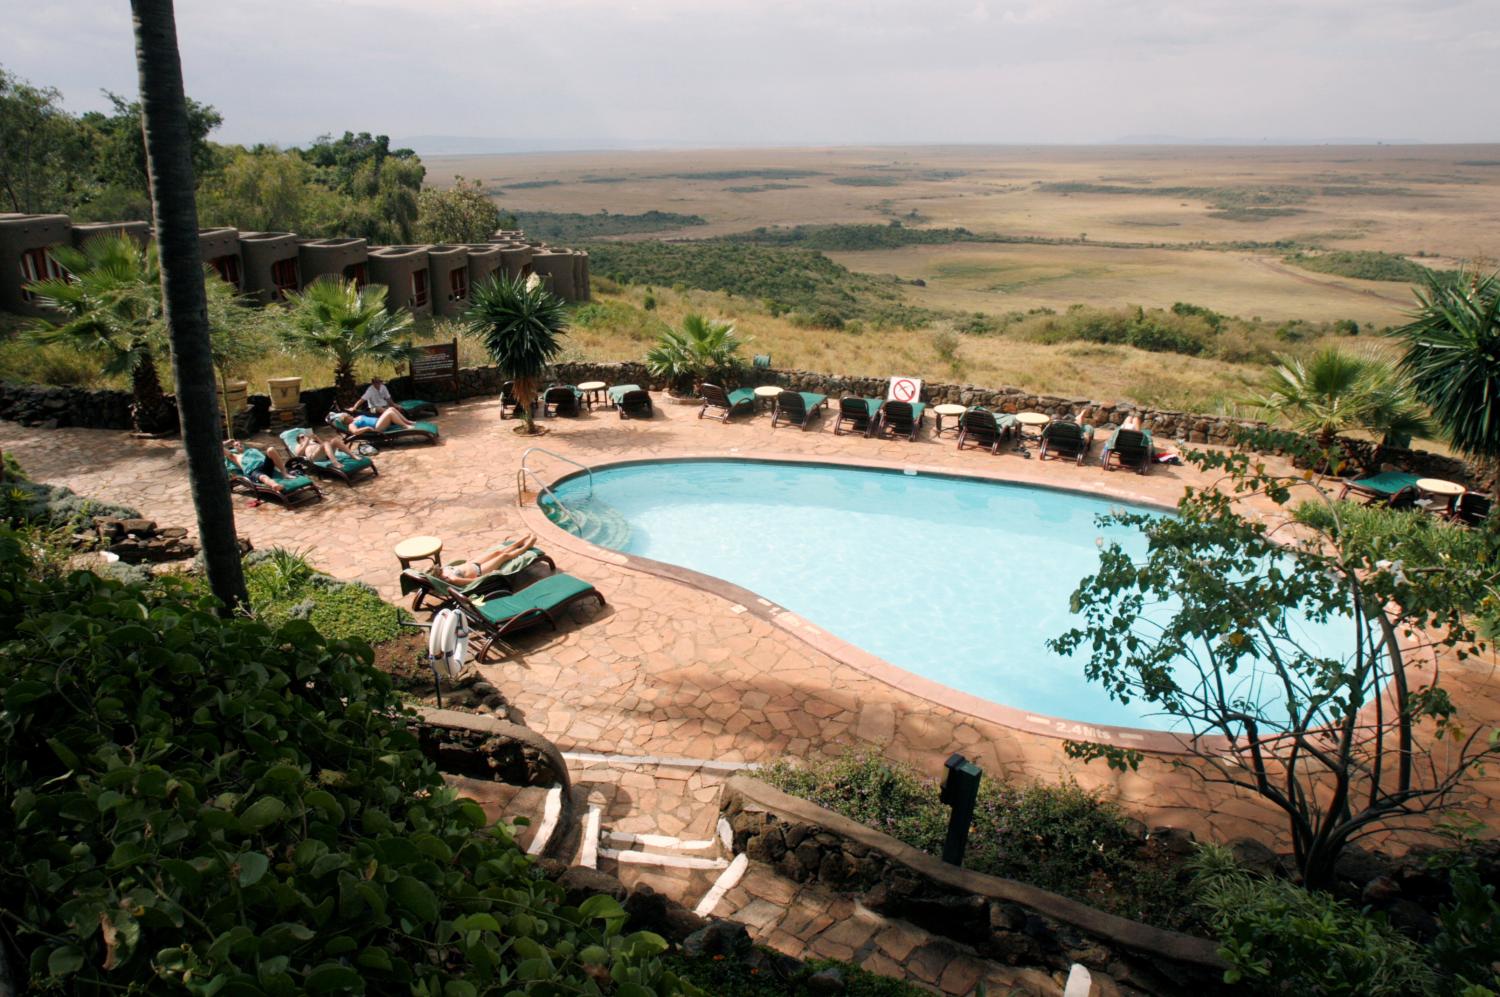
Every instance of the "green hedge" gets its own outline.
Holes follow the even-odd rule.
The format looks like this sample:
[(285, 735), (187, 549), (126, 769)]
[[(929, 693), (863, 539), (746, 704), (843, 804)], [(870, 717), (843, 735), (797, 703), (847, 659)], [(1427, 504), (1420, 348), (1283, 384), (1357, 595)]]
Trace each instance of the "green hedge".
[(305, 620), (274, 629), (253, 620), (223, 620), (171, 578), (149, 592), (85, 573), (36, 578), (16, 534), (0, 530), (0, 792), (10, 804), (0, 811), (0, 888), (5, 910), (3, 938), (33, 990), (88, 994), (120, 991), (209, 995), (402, 993), (459, 997), (484, 993), (652, 995), (691, 992), (659, 959), (666, 945), (654, 935), (624, 935), (624, 913), (611, 898), (595, 897), (569, 908), (559, 887), (541, 877), (504, 827), (489, 828), (478, 804), (457, 798), (408, 733), (398, 699), (364, 643), (326, 640)]

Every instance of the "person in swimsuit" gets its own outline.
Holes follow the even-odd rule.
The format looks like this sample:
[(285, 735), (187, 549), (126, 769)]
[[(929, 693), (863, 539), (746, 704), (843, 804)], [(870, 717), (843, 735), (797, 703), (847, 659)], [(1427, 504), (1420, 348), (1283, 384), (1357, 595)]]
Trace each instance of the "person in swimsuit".
[(1122, 421), (1120, 429), (1134, 431), (1140, 431), (1142, 424), (1141, 417), (1137, 414), (1131, 414)]
[(535, 534), (527, 534), (520, 538), (486, 552), (480, 556), (478, 560), (461, 562), (457, 564), (439, 567), (437, 574), (445, 581), (456, 584), (467, 584), (486, 574), (493, 572), (525, 552), (535, 545), (536, 539)]
[(352, 460), (358, 459), (340, 440), (334, 439), (323, 440), (310, 431), (300, 436), (295, 447), (291, 449), (291, 456), (312, 462), (325, 461), (337, 465), (339, 454)]
[(240, 441), (231, 438), (224, 443), (224, 456), (247, 478), (253, 482), (267, 487), (279, 493), (284, 492), (284, 487), (276, 478), (290, 476), (281, 456), (274, 450), (264, 451), (251, 447), (247, 447)]
[(381, 433), (393, 426), (409, 428), (415, 424), (398, 409), (393, 407), (386, 410), (378, 416), (358, 415), (353, 416), (344, 412), (336, 412), (329, 416), (329, 423), (343, 433), (357, 435), (367, 435)]

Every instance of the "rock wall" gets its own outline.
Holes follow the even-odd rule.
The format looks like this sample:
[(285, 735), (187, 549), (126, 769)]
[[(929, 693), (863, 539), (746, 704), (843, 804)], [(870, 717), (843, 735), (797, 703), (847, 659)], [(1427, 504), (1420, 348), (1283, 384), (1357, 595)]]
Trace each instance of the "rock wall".
[[(968, 384), (929, 382), (923, 385), (922, 399), (932, 404), (978, 405), (1006, 412), (1037, 411), (1053, 416), (1071, 415), (1106, 432), (1120, 425), (1127, 416), (1137, 414), (1160, 442), (1181, 441), (1191, 444), (1231, 444), (1239, 430), (1265, 428), (1264, 422), (1226, 417), (1032, 393), (1015, 387), (989, 388)], [(0, 383), (0, 418), (31, 426), (130, 429), (130, 394), (122, 391)], [(850, 395), (885, 397), (885, 378), (842, 376), (802, 370), (746, 368), (738, 384), (750, 385), (775, 384), (792, 390), (818, 392), (834, 398)], [(666, 390), (668, 385), (639, 362), (604, 362), (564, 362), (554, 366), (553, 381), (572, 384), (599, 380), (611, 385), (633, 383), (652, 390)], [(1381, 461), (1415, 473), (1483, 487), (1487, 484), (1478, 466), (1454, 457), (1422, 451), (1388, 449), (1380, 455)], [(459, 398), (499, 395), (505, 379), (493, 366), (463, 367), (459, 374)], [(268, 397), (251, 394), (246, 415), (236, 421), (235, 432), (240, 435), (268, 427)], [(321, 424), (334, 403), (332, 387), (303, 390), (301, 399), (313, 424)], [(397, 398), (416, 397), (409, 376), (397, 376), (387, 382)], [(450, 401), (449, 392), (425, 386), (422, 393), (436, 401)], [(1354, 450), (1370, 447), (1353, 440)]]
[(964, 870), (823, 808), (781, 792), (754, 778), (735, 776), (725, 784), (720, 806), (733, 831), (733, 848), (799, 882), (816, 882), (857, 897), (865, 906), (887, 916), (908, 920), (927, 930), (972, 946), (981, 956), (1014, 965), (1040, 966), (1065, 972), (1075, 961), (1118, 982), (1154, 995), (1192, 995), (1221, 992), (1224, 966), (1214, 941), (1165, 930), (1109, 914), (1030, 885)]

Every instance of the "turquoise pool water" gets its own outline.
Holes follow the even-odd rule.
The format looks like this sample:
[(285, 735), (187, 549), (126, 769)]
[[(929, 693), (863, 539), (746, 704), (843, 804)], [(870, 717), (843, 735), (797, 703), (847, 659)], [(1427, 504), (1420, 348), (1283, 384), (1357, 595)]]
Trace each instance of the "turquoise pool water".
[[(977, 480), (802, 464), (710, 460), (634, 464), (595, 471), (592, 498), (586, 476), (571, 478), (554, 489), (577, 523), (548, 509), (553, 520), (596, 544), (697, 570), (738, 584), (905, 670), (993, 702), (1083, 723), (1170, 729), (1170, 718), (1150, 714), (1147, 704), (1121, 705), (1083, 677), (1084, 654), (1069, 660), (1049, 650), (1044, 642), (1075, 625), (1068, 599), (1080, 580), (1097, 569), (1097, 541), (1114, 541), (1143, 554), (1145, 543), (1135, 530), (1100, 529), (1095, 518), (1122, 504), (1048, 489)], [(1326, 652), (1336, 645), (1334, 630), (1308, 624), (1309, 637)]]

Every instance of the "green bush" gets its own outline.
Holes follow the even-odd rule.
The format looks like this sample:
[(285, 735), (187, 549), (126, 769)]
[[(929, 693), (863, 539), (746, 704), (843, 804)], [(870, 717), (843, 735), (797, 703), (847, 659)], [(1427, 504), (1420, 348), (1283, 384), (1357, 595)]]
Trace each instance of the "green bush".
[[(1027, 882), (1120, 915), (1172, 928), (1193, 928), (1197, 914), (1182, 899), (1174, 874), (1152, 865), (1140, 855), (1138, 832), (1116, 806), (1071, 783), (1018, 785), (987, 779), (983, 780), (964, 864), (967, 869)], [(836, 759), (802, 767), (781, 761), (762, 771), (761, 777), (784, 791), (816, 803), (931, 854), (940, 854), (950, 812), (938, 799), (938, 784), (874, 753), (850, 753)]]
[(701, 216), (650, 210), (639, 214), (614, 214), (607, 211), (591, 214), (538, 211), (515, 211), (514, 215), (517, 225), (532, 238), (559, 240), (575, 240), (632, 234), (656, 232), (708, 224)]
[(1306, 270), (1359, 279), (1412, 283), (1422, 283), (1430, 272), (1429, 268), (1412, 262), (1400, 255), (1374, 251), (1356, 250), (1352, 251), (1332, 251), (1313, 254), (1299, 252), (1286, 257), (1286, 261)]
[(845, 319), (856, 318), (884, 326), (916, 328), (927, 323), (934, 313), (905, 304), (895, 279), (852, 272), (822, 254), (809, 250), (724, 242), (671, 243), (643, 241), (639, 242), (601, 242), (588, 244), (593, 271), (623, 283), (673, 287), (683, 294), (689, 287), (729, 293), (757, 301), (775, 301), (785, 310), (811, 315), (826, 307)]
[(791, 247), (827, 252), (834, 251), (855, 251), (897, 248), (912, 245), (943, 244), (973, 240), (977, 237), (966, 228), (945, 228), (931, 229), (909, 228), (894, 220), (886, 225), (863, 224), (798, 225), (793, 227), (762, 227), (721, 237), (720, 241)]
[(277, 628), (294, 619), (308, 620), (328, 640), (358, 639), (372, 645), (397, 637), (405, 611), (383, 601), (375, 590), (361, 583), (342, 581), (316, 571), (303, 554), (274, 548), (269, 550), (253, 552), (245, 558), (245, 581), (254, 612), (268, 627)]
[(0, 530), (0, 795), (0, 886), (6, 897), (6, 932), (29, 990), (75, 993), (294, 994), (410, 993), (673, 994), (685, 987), (659, 960), (666, 945), (655, 935), (623, 935), (624, 914), (612, 898), (592, 897), (576, 908), (564, 905), (561, 888), (543, 879), (503, 825), (491, 828), (478, 804), (458, 797), (419, 750), (389, 680), (371, 666), (372, 652), (361, 642), (328, 641), (303, 620), (274, 629), (258, 621), (225, 619), (169, 581), (155, 594), (80, 572), (46, 579), (31, 575), (15, 535)]
[(1426, 963), (1422, 948), (1378, 919), (1369, 917), (1326, 894), (1311, 892), (1285, 880), (1259, 878), (1240, 868), (1225, 848), (1208, 845), (1201, 847), (1193, 862), (1195, 890), (1221, 943), (1220, 954), (1232, 965), (1225, 975), (1225, 982), (1246, 984), (1258, 993), (1315, 994), (1327, 997), (1405, 997), (1436, 992), (1439, 980)]

